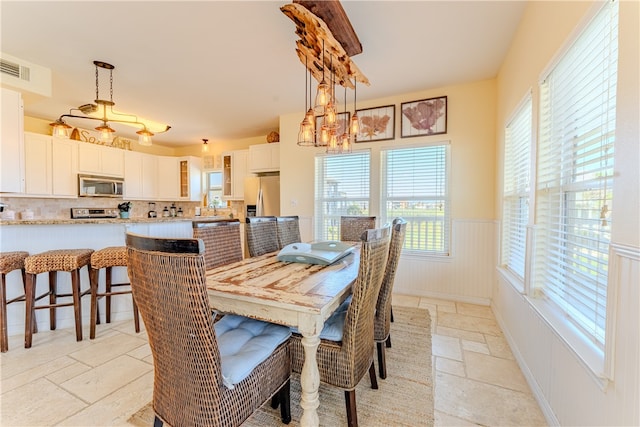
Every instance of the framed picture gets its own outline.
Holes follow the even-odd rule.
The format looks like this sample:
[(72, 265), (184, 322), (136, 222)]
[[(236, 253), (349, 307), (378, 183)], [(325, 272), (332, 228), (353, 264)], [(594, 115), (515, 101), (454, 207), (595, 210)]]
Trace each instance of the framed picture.
[[(336, 121), (338, 126), (336, 130), (336, 135), (339, 136), (349, 129), (350, 117), (350, 112), (343, 112), (336, 115)], [(315, 122), (316, 138), (319, 139), (320, 137), (320, 132), (324, 119), (324, 115), (315, 117)]]
[(386, 106), (357, 110), (357, 114), (359, 119), (359, 131), (355, 138), (355, 142), (365, 142), (380, 141), (394, 139), (395, 131), (395, 104)]
[(433, 98), (403, 103), (401, 105), (402, 118), (401, 123), (401, 138), (429, 135), (447, 134), (447, 96), (442, 97)]

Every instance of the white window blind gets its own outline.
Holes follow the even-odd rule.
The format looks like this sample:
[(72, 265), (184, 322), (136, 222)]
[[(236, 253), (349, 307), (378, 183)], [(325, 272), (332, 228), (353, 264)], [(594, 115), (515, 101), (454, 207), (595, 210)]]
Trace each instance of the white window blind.
[(360, 151), (345, 155), (320, 155), (315, 158), (315, 211), (316, 223), (315, 238), (326, 240), (339, 240), (340, 216), (345, 215), (369, 215), (370, 197), (370, 151)]
[(529, 216), (529, 204), (532, 133), (532, 100), (529, 94), (505, 129), (504, 178), (502, 228), (502, 266), (524, 281), (525, 267), (526, 235)]
[(536, 196), (536, 248), (534, 285), (564, 312), (566, 318), (573, 322), (596, 346), (603, 350), (605, 345), (608, 256), (610, 238), (612, 203), (613, 157), (615, 134), (617, 64), (618, 2), (608, 2), (588, 25), (542, 82), (540, 88), (540, 123)]
[(382, 172), (381, 194), (382, 214), (381, 223), (390, 222), (396, 217), (401, 216), (408, 221), (403, 249), (438, 255), (449, 255), (450, 227), (450, 203), (448, 179), (449, 163), (449, 144), (421, 146), (381, 150)]

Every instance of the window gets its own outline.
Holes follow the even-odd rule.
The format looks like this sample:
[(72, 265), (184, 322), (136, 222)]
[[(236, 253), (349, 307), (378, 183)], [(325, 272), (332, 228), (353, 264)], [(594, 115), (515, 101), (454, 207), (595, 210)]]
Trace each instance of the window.
[(404, 250), (440, 255), (449, 255), (450, 227), (450, 204), (448, 178), (449, 162), (449, 144), (420, 146), (382, 150), (381, 155), (382, 169), (381, 196), (382, 214), (381, 223), (390, 222), (396, 217), (401, 216), (408, 222), (404, 246)]
[(606, 338), (608, 255), (613, 206), (612, 181), (616, 107), (618, 2), (607, 2), (545, 77), (540, 85), (540, 123), (536, 191), (536, 243), (534, 287), (541, 294), (563, 313), (562, 319), (568, 319), (584, 341), (589, 342), (599, 359), (603, 359)]
[(532, 97), (528, 95), (521, 106), (517, 110), (505, 130), (504, 177), (502, 223), (502, 246), (501, 262), (502, 266), (511, 272), (524, 282), (525, 267), (526, 236), (529, 214), (530, 167), (532, 140)]
[(208, 202), (207, 203), (207, 207), (226, 207), (226, 202), (222, 200), (222, 172), (206, 172), (207, 185), (206, 192)]
[(325, 155), (317, 156), (315, 162), (315, 193), (316, 239), (331, 240), (339, 240), (339, 233), (340, 215), (369, 215), (370, 195), (370, 154), (368, 150), (347, 155)]

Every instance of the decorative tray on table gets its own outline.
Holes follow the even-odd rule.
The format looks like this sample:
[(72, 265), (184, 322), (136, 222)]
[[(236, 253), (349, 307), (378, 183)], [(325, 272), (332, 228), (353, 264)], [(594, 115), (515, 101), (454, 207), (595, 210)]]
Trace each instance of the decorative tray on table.
[(286, 246), (281, 249), (277, 256), (278, 261), (304, 263), (311, 264), (328, 265), (333, 263), (353, 252), (354, 248), (353, 244), (348, 244), (338, 241), (324, 241), (315, 243), (293, 243)]

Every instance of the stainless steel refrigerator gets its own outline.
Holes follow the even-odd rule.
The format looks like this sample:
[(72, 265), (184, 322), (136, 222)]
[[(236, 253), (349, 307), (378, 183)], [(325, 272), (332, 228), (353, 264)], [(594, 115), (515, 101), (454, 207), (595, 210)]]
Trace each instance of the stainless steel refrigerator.
[(246, 210), (246, 216), (275, 216), (280, 215), (280, 179), (279, 175), (265, 175), (254, 177), (247, 177), (244, 181), (244, 199)]

